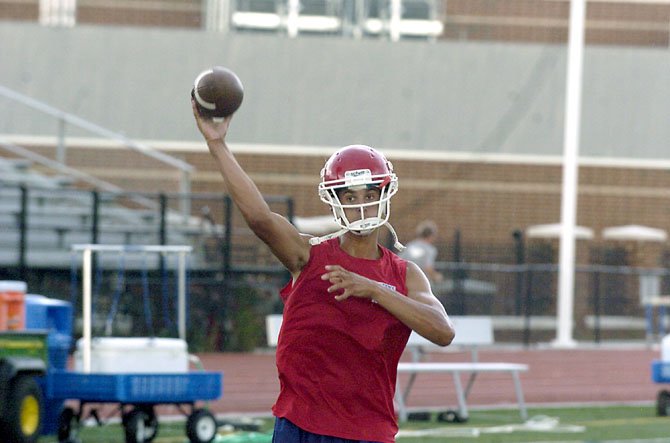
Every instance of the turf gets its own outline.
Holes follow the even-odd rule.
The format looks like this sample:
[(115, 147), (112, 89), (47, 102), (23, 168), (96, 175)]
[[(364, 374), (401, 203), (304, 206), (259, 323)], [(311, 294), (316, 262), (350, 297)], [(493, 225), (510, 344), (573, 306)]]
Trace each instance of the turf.
[[(438, 422), (435, 414), (431, 414), (431, 421), (411, 421), (402, 424), (397, 443), (477, 442), (505, 443), (540, 442), (593, 442), (619, 441), (654, 442), (670, 441), (670, 417), (657, 417), (654, 405), (644, 406), (573, 407), (567, 408), (529, 408), (530, 422), (523, 423), (515, 409), (493, 410), (472, 410), (468, 422), (457, 424)], [(118, 424), (99, 427), (87, 427), (82, 429), (79, 435), (82, 443), (124, 443), (123, 430)], [(229, 434), (217, 439), (219, 443), (257, 443), (268, 442), (272, 421), (268, 419), (263, 422), (262, 432), (266, 435), (245, 433)], [(161, 423), (159, 433), (154, 442), (159, 443), (187, 443), (183, 423)], [(56, 438), (44, 437), (39, 443), (56, 443)], [(429, 435), (413, 435), (418, 433), (433, 434)]]

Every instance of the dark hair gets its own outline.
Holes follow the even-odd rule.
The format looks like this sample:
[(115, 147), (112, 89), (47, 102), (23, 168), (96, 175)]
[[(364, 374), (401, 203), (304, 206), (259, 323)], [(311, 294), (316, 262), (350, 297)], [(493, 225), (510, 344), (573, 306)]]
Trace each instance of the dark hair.
[(416, 236), (423, 238), (428, 238), (432, 236), (436, 235), (438, 230), (435, 222), (431, 220), (425, 220), (417, 225), (416, 232)]

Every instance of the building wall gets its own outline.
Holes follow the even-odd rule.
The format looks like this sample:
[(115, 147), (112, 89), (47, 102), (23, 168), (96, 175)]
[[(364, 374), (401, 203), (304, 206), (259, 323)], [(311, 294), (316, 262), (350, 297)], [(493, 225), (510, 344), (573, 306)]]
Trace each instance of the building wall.
[[(196, 140), (198, 136), (190, 115), (189, 94), (192, 81), (200, 70), (215, 64), (226, 65), (237, 71), (246, 86), (245, 99), (230, 132), (231, 140), (240, 143), (335, 147), (359, 141), (387, 150), (402, 149), (454, 152), (529, 154), (560, 154), (562, 145), (565, 50), (564, 46), (478, 43), (436, 43), (368, 41), (312, 37), (294, 40), (263, 35), (205, 33), (197, 31), (94, 27), (52, 28), (31, 24), (4, 23), (0, 28), (0, 84), (138, 140)], [(585, 155), (642, 158), (667, 158), (670, 139), (670, 91), (668, 50), (589, 47), (585, 62), (581, 153)], [(0, 102), (0, 133), (55, 135), (57, 128), (55, 121), (2, 98)], [(71, 134), (91, 136), (69, 128)]]
[[(567, 41), (570, 0), (445, 0), (435, 2), (437, 9), (436, 18), (442, 22), (444, 30), (439, 40), (475, 41), (526, 42), (562, 44)], [(667, 25), (670, 15), (670, 2), (662, 0), (591, 0), (587, 2), (585, 37), (587, 44), (602, 45), (621, 45), (667, 47), (670, 41), (670, 30)], [(208, 0), (78, 0), (75, 14), (77, 23), (87, 25), (132, 26), (195, 29), (204, 29)], [(39, 18), (39, 0), (0, 0), (0, 19), (35, 21)], [(231, 0), (228, 5), (232, 10), (238, 2)], [(337, 11), (339, 2), (333, 2)]]

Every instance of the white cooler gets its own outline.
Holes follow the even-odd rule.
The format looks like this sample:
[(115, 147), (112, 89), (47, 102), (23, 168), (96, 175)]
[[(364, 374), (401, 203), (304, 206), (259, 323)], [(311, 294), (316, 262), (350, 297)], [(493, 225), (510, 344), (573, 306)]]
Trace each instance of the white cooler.
[[(185, 341), (177, 338), (121, 337), (94, 337), (91, 343), (91, 373), (98, 373), (181, 373), (188, 372), (189, 364), (187, 345)], [(79, 372), (83, 370), (83, 339), (78, 339), (74, 356), (75, 371)]]

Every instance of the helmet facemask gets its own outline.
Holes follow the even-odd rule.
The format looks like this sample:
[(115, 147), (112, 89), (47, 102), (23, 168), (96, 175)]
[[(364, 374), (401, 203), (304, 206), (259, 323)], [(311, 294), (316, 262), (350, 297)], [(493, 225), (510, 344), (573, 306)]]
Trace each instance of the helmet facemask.
[[(330, 205), (336, 222), (341, 228), (349, 231), (356, 235), (367, 236), (377, 228), (387, 223), (390, 216), (390, 199), (397, 191), (397, 178), (394, 173), (374, 176), (369, 169), (347, 171), (344, 180), (323, 181), (319, 186), (319, 195), (322, 201)], [(380, 194), (379, 199), (371, 202), (352, 204), (345, 204), (340, 201), (340, 194), (346, 190), (356, 191), (378, 187)], [(353, 209), (358, 211), (358, 217), (352, 221), (347, 217), (346, 210)], [(372, 207), (378, 207), (375, 215), (366, 217), (366, 209)]]

